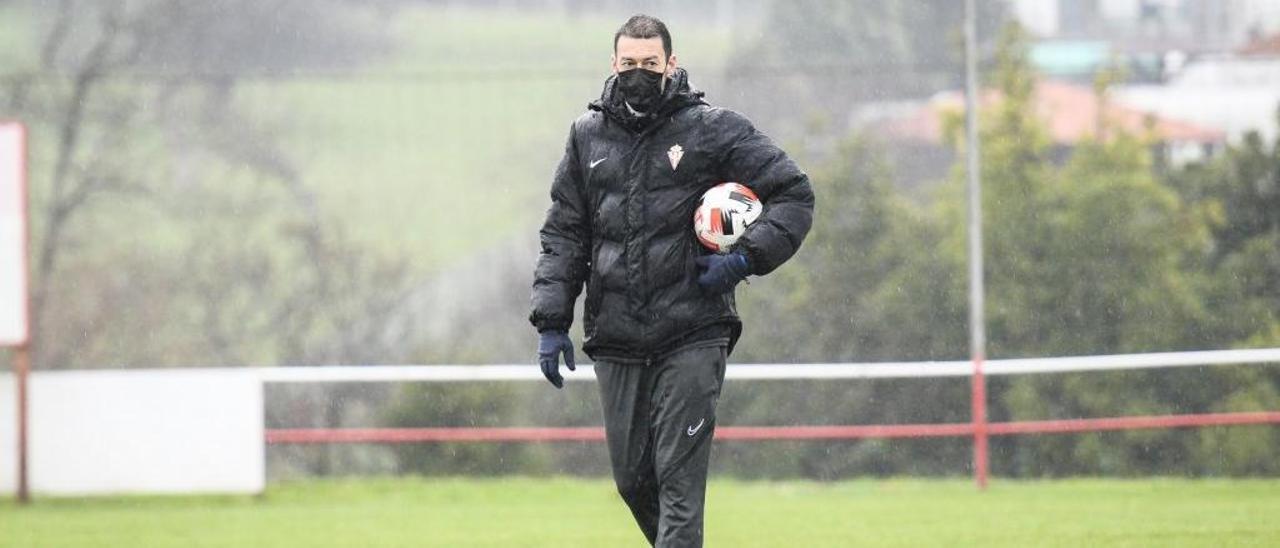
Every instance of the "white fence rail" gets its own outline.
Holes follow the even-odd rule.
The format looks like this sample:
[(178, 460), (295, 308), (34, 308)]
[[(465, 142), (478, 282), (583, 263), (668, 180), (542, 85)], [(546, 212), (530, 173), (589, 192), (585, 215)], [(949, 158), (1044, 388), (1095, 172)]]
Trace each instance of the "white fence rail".
[[(258, 492), (264, 485), (264, 443), (263, 388), (266, 383), (460, 381), (538, 381), (543, 378), (535, 364), (478, 366), (361, 366), (60, 371), (31, 374), (31, 487), (37, 494), (92, 494), (158, 492)], [(999, 375), (1267, 363), (1280, 363), (1279, 349), (1262, 349), (999, 360), (985, 362), (985, 374)], [(973, 365), (966, 361), (935, 362), (730, 365), (727, 378), (764, 380), (959, 377), (971, 374)], [(0, 405), (0, 493), (13, 492), (15, 483), (16, 405)], [(13, 375), (0, 374), (0, 402), (13, 402)], [(590, 365), (583, 365), (575, 372), (565, 371), (566, 379), (577, 382), (593, 379)]]
[[(342, 382), (406, 382), (527, 381), (543, 379), (540, 369), (532, 363), (528, 365), (486, 365), (482, 366), (448, 365), (425, 366), (421, 365), (330, 366), (261, 368), (256, 370), (264, 382), (293, 383)], [(991, 360), (984, 363), (983, 370), (986, 375), (998, 375), (1225, 365), (1265, 363), (1280, 363), (1280, 348), (1230, 350)], [(729, 379), (773, 380), (906, 378), (966, 376), (973, 372), (973, 363), (968, 361), (937, 361), (933, 362), (889, 362), (810, 364), (768, 364), (730, 365), (725, 376)], [(583, 364), (572, 372), (562, 367), (562, 372), (568, 381), (594, 380), (591, 366)]]

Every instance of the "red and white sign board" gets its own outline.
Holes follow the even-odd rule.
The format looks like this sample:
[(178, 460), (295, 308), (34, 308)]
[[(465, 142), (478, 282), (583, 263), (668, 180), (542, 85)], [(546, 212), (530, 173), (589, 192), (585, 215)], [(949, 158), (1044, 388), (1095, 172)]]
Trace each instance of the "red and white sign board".
[(0, 346), (19, 346), (26, 343), (29, 335), (27, 290), (27, 237), (26, 148), (26, 132), (22, 124), (0, 122)]

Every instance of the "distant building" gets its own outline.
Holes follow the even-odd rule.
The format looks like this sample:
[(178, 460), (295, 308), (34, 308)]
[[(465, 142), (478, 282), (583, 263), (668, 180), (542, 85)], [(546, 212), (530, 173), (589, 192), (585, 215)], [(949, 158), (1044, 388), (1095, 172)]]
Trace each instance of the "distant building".
[[(1280, 136), (1276, 113), (1280, 103), (1280, 0), (1009, 0), (1010, 12), (1038, 38), (1031, 46), (1030, 58), (1038, 71), (1047, 77), (1088, 85), (1102, 69), (1118, 69), (1123, 84), (1113, 87), (1114, 102), (1129, 108), (1223, 132), (1233, 142), (1254, 129), (1269, 140)], [(1174, 151), (1172, 161), (1183, 157)]]
[(1229, 55), (1200, 58), (1192, 61), (1165, 85), (1132, 85), (1116, 86), (1113, 95), (1117, 101), (1129, 107), (1183, 120), (1224, 132), (1230, 141), (1236, 141), (1249, 131), (1258, 131), (1265, 140), (1280, 139), (1280, 123), (1277, 119), (1277, 111), (1280, 107), (1280, 54), (1274, 56), (1256, 55), (1247, 56)]
[[(1135, 135), (1148, 135), (1155, 140), (1154, 151), (1159, 166), (1177, 165), (1214, 156), (1221, 150), (1227, 135), (1222, 130), (1143, 111), (1116, 100), (1101, 101), (1090, 87), (1049, 80), (1039, 81), (1033, 93), (1033, 109), (1045, 128), (1051, 144), (1051, 154), (1055, 161), (1064, 162), (1079, 142), (1097, 138), (1102, 127)], [(909, 185), (943, 177), (956, 158), (945, 142), (944, 118), (950, 113), (958, 117), (963, 111), (963, 94), (959, 92), (943, 92), (924, 102), (908, 107), (901, 103), (880, 106), (868, 105), (853, 120), (869, 134), (877, 136), (889, 144), (902, 177)], [(982, 98), (983, 108), (989, 108), (1003, 100), (999, 92), (987, 91)]]
[(1087, 83), (1102, 69), (1119, 68), (1127, 82), (1149, 84), (1167, 81), (1190, 61), (1198, 57), (1227, 54), (1253, 42), (1265, 47), (1258, 39), (1280, 32), (1280, 0), (1010, 0), (1010, 12), (1035, 38), (1030, 55), (1039, 72), (1052, 78)]
[(1186, 55), (1179, 50), (1120, 51), (1110, 42), (1103, 40), (1041, 40), (1031, 45), (1029, 56), (1032, 64), (1040, 74), (1055, 79), (1085, 84), (1091, 84), (1100, 72), (1108, 70), (1118, 70), (1125, 80), (1131, 82), (1154, 83), (1164, 81), (1170, 72), (1183, 65)]
[(1230, 51), (1259, 36), (1280, 32), (1280, 3), (1275, 0), (1009, 0), (1010, 11), (1021, 24), (1040, 38), (1068, 40), (1103, 40), (1114, 44), (1120, 53), (1176, 49), (1194, 53)]
[(1280, 31), (1266, 36), (1262, 36), (1255, 39), (1246, 44), (1237, 50), (1236, 54), (1247, 57), (1280, 57)]

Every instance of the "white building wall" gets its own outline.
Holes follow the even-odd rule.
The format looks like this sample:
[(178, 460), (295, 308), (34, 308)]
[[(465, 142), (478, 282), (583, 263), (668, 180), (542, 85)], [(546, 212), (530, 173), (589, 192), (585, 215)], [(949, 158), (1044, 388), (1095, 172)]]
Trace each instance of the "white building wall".
[(1013, 0), (1010, 5), (1014, 17), (1021, 25), (1034, 35), (1042, 37), (1052, 37), (1057, 35), (1060, 29), (1059, 22), (1058, 1), (1042, 0)]
[(1238, 5), (1234, 7), (1239, 16), (1235, 24), (1238, 35), (1247, 40), (1249, 33), (1256, 32), (1266, 35), (1280, 32), (1280, 1), (1274, 0), (1235, 0)]
[[(35, 372), (30, 379), (29, 438), (29, 478), (31, 491), (37, 495), (83, 495), (129, 493), (258, 493), (264, 488), (264, 423), (261, 379), (253, 371), (241, 369), (188, 369), (180, 370), (123, 370)], [(13, 375), (0, 375), (0, 493), (13, 493), (16, 488), (16, 411)]]

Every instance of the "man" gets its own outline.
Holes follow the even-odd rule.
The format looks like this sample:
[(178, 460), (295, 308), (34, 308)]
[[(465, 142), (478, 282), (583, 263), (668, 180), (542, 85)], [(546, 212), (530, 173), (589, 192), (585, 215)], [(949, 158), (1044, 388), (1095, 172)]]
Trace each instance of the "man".
[[(562, 353), (570, 370), (574, 369), (573, 345), (568, 336), (577, 297), (585, 283), (584, 350), (595, 361), (613, 473), (617, 487), (650, 544), (661, 546), (702, 546), (704, 493), (715, 415), (727, 359), (741, 331), (733, 288), (749, 275), (766, 275), (795, 254), (810, 227), (814, 199), (806, 174), (741, 114), (708, 105), (676, 63), (669, 32), (659, 19), (636, 14), (615, 33), (612, 70), (601, 95), (573, 125), (551, 188), (552, 203), (540, 232), (541, 248), (533, 284), (531, 321), (540, 333), (539, 361), (546, 378), (559, 389), (563, 383), (558, 364)], [(764, 203), (763, 212), (728, 254), (717, 255), (701, 247), (693, 233), (692, 216), (703, 192), (727, 180), (748, 185)]]

